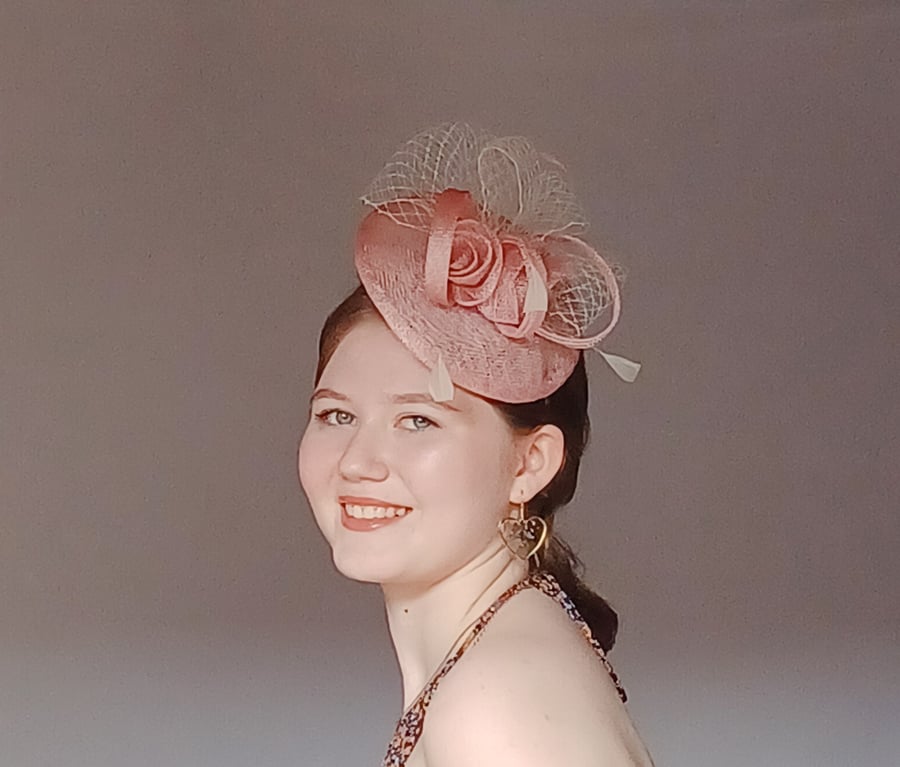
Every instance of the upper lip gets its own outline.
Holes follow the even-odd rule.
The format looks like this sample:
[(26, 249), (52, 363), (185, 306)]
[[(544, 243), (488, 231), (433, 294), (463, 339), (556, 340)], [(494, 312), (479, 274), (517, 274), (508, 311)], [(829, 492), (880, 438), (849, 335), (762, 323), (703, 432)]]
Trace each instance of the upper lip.
[(369, 497), (345, 496), (339, 496), (338, 500), (340, 504), (345, 505), (366, 506), (400, 508), (410, 508), (402, 504), (398, 504), (375, 498)]

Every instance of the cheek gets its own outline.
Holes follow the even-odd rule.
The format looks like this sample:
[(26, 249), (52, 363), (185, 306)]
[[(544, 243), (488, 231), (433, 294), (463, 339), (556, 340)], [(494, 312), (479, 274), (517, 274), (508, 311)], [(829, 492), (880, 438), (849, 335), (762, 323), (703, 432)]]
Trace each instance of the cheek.
[(330, 507), (329, 502), (332, 497), (329, 464), (330, 460), (326, 450), (322, 449), (321, 440), (317, 439), (307, 431), (301, 440), (298, 450), (298, 477), (317, 525), (326, 540), (331, 544), (336, 536), (335, 515), (329, 512)]
[(503, 516), (506, 510), (509, 486), (513, 472), (508, 446), (491, 439), (479, 440), (421, 442), (414, 446), (404, 447), (404, 457), (394, 465), (406, 466), (404, 479), (410, 490), (420, 502), (450, 507), (455, 511), (480, 509), (488, 525), (494, 524), (494, 511)]
[(315, 497), (328, 483), (331, 473), (330, 468), (333, 464), (332, 454), (335, 448), (328, 445), (328, 441), (323, 439), (312, 431), (312, 427), (308, 427), (300, 442), (297, 459), (298, 463), (298, 474), (301, 485), (311, 504), (315, 504)]

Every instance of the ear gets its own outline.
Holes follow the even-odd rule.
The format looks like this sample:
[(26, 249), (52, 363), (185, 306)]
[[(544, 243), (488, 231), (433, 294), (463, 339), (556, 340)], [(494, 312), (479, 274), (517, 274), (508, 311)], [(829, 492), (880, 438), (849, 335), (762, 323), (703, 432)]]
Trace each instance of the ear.
[(545, 488), (556, 475), (563, 463), (565, 454), (565, 440), (562, 431), (556, 425), (544, 424), (520, 438), (518, 469), (510, 490), (510, 503), (514, 505), (529, 501)]

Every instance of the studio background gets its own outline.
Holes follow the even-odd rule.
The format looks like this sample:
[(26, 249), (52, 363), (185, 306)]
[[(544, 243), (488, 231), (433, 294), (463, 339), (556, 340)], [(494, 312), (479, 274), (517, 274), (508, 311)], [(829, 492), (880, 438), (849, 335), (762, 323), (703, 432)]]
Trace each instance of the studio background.
[(612, 249), (628, 270), (622, 323), (605, 348), (644, 361), (638, 383), (623, 385), (596, 356), (591, 359), (593, 438), (577, 500), (562, 518), (594, 584), (619, 608), (623, 626), (612, 659), (629, 690), (631, 711), (659, 765), (895, 765), (900, 753), (900, 525), (897, 514), (900, 251), (900, 8), (896, 2), (651, 2), (238, 2), (31, 2), (0, 3), (0, 764), (12, 767), (377, 765), (400, 709), (400, 688), (377, 590), (335, 575), (296, 480), (295, 455), (314, 369), (316, 336), (324, 316), (353, 286), (351, 246), (362, 190), (399, 144), (423, 126), (459, 118), (496, 133), (526, 135), (566, 164), (592, 225), (588, 241)]

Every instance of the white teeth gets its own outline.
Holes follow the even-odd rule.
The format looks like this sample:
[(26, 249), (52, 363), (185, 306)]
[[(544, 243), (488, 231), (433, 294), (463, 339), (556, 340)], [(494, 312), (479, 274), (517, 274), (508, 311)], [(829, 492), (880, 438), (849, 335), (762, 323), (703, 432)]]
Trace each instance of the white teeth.
[(364, 506), (352, 504), (345, 504), (344, 507), (348, 516), (359, 519), (370, 519), (383, 518), (404, 517), (409, 510), (407, 508), (372, 506)]

